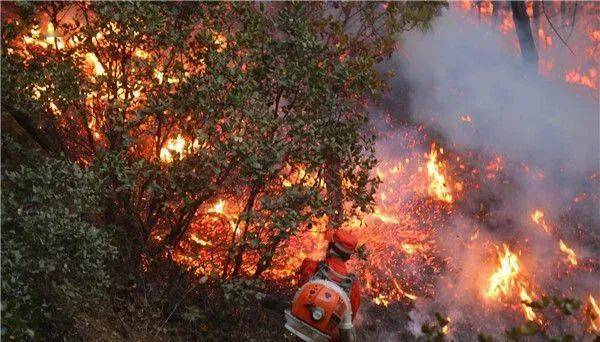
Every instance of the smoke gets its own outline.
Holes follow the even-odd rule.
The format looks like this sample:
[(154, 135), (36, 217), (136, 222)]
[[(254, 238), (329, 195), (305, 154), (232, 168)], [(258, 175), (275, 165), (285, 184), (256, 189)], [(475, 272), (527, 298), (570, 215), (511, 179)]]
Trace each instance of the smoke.
[[(566, 165), (571, 169), (566, 171), (597, 170), (599, 151), (599, 120), (597, 99), (575, 92), (572, 85), (532, 74), (524, 68), (519, 57), (506, 50), (500, 33), (487, 25), (471, 25), (455, 11), (448, 11), (435, 21), (432, 31), (427, 33), (410, 32), (405, 39), (403, 49), (408, 55), (403, 70), (411, 88), (411, 102), (413, 114), (417, 121), (432, 122), (445, 133), (458, 148), (478, 148), (491, 149), (515, 159), (524, 160), (543, 166)], [(472, 125), (458, 124), (461, 115), (469, 115), (472, 119)]]
[[(562, 81), (539, 76), (524, 67), (519, 55), (508, 49), (500, 33), (488, 24), (471, 24), (458, 11), (448, 10), (435, 20), (430, 32), (411, 31), (402, 38), (402, 52), (392, 63), (400, 75), (393, 85), (393, 95), (405, 95), (388, 101), (394, 119), (410, 117), (410, 121), (422, 123), (440, 132), (446, 146), (456, 151), (475, 151), (490, 155), (501, 155), (514, 184), (509, 191), (494, 194), (503, 200), (493, 214), (507, 222), (487, 229), (473, 219), (466, 209), (457, 210), (443, 232), (438, 233), (438, 249), (447, 262), (445, 274), (437, 281), (434, 298), (418, 299), (410, 315), (412, 322), (409, 327), (418, 336), (421, 324), (431, 320), (433, 312), (438, 311), (452, 318), (450, 334), (459, 340), (480, 333), (497, 333), (523, 322), (522, 317), (501, 305), (482, 305), (481, 290), (485, 284), (492, 247), (512, 240), (528, 248), (520, 257), (523, 267), (530, 270), (530, 282), (544, 293), (570, 295), (581, 298), (596, 290), (600, 279), (597, 268), (599, 238), (598, 179), (589, 177), (600, 170), (600, 116), (597, 96), (591, 96)], [(589, 270), (558, 275), (557, 265), (563, 257), (558, 249), (558, 238), (566, 239), (577, 252), (579, 258), (594, 260)], [(548, 235), (531, 222), (530, 214), (534, 208), (542, 208), (554, 230)], [(573, 197), (583, 192), (595, 199), (592, 205), (576, 212), (572, 208)], [(582, 333), (584, 328), (574, 322), (568, 332)], [(479, 230), (478, 243), (469, 243), (475, 229)], [(383, 146), (379, 155), (389, 155), (392, 148)], [(523, 168), (528, 168), (528, 177), (523, 176)], [(565, 327), (549, 328), (560, 332)], [(574, 216), (578, 217), (577, 222), (568, 221)]]

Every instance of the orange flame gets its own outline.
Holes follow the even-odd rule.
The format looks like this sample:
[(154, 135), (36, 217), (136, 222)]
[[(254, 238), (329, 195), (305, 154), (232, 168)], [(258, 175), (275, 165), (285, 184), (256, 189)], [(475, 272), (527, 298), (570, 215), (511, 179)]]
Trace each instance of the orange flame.
[(525, 318), (531, 321), (536, 320), (536, 315), (532, 308), (525, 304), (532, 302), (532, 298), (527, 291), (523, 281), (518, 280), (521, 270), (517, 255), (511, 252), (507, 245), (503, 244), (504, 252), (498, 251), (499, 266), (488, 279), (488, 285), (483, 294), (489, 298), (498, 299), (502, 296), (506, 296), (511, 294), (517, 290)]
[(532, 220), (537, 224), (547, 233), (550, 231), (549, 226), (544, 219), (544, 213), (540, 210), (539, 209), (534, 211), (531, 215)]
[[(433, 144), (427, 163), (427, 171), (430, 181), (429, 185), (428, 190), (429, 195), (436, 198), (441, 201), (451, 203), (453, 199), (445, 177), (441, 172), (442, 167), (443, 169), (443, 164), (437, 160), (438, 156), (438, 152)], [(440, 150), (440, 153), (443, 153), (443, 150)]]
[(588, 307), (591, 323), (590, 327), (592, 331), (597, 332), (595, 333), (600, 332), (600, 309), (595, 300), (594, 298), (590, 293), (589, 298), (589, 309)]
[(166, 146), (161, 149), (160, 154), (160, 160), (166, 163), (170, 163), (174, 161), (175, 156), (179, 155), (178, 156), (179, 161), (183, 158), (184, 150), (186, 142), (184, 138), (180, 134), (176, 138), (172, 138), (167, 141)]
[(522, 307), (527, 320), (528, 320), (532, 321), (536, 319), (536, 315), (532, 308), (524, 303), (531, 303), (532, 301), (531, 297), (530, 297), (525, 288), (521, 283), (519, 286), (520, 288), (519, 295), (522, 302), (523, 302)]
[(518, 257), (510, 251), (506, 245), (503, 245), (504, 249), (504, 253), (498, 252), (499, 261), (500, 265), (488, 279), (488, 285), (484, 293), (486, 297), (495, 298), (510, 293), (516, 282), (515, 278), (516, 278), (520, 271), (520, 267), (518, 261)]
[(577, 259), (575, 252), (570, 248), (561, 240), (560, 239), (559, 246), (561, 251), (566, 254), (567, 258), (571, 265), (576, 266), (578, 262)]

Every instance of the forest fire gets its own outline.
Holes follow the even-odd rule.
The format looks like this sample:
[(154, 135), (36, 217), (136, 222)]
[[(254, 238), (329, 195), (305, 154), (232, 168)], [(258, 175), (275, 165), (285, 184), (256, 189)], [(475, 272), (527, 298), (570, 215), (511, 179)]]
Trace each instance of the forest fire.
[[(521, 183), (544, 184), (550, 176), (529, 166), (529, 160), (517, 161), (496, 152), (462, 149), (442, 139), (423, 124), (407, 124), (401, 127), (386, 127), (381, 133), (379, 159), (370, 176), (381, 180), (373, 208), (350, 209), (342, 228), (352, 230), (367, 247), (367, 259), (352, 261), (373, 304), (386, 309), (404, 305), (409, 308), (438, 296), (450, 298), (478, 293), (464, 300), (475, 310), (492, 313), (511, 322), (521, 319), (542, 324), (542, 315), (529, 305), (545, 292), (565, 288), (572, 296), (587, 297), (591, 331), (600, 332), (600, 309), (586, 287), (564, 285), (560, 276), (531, 265), (547, 265), (546, 257), (557, 263), (569, 262), (569, 277), (596, 271), (597, 262), (577, 239), (585, 234), (583, 228), (595, 224), (581, 219), (565, 229), (559, 223), (560, 215), (550, 206), (537, 209), (531, 200), (521, 212), (510, 206), (512, 199), (520, 196), (516, 189)], [(192, 215), (179, 214), (172, 203), (191, 205), (197, 199), (182, 190), (163, 210), (172, 212), (159, 223), (172, 227), (175, 216), (185, 217), (191, 227), (163, 255), (199, 276), (227, 277), (229, 271), (237, 277), (261, 277), (282, 287), (295, 285), (297, 269), (305, 257), (321, 258), (328, 243), (325, 236), (332, 214), (314, 213), (304, 207), (297, 215), (309, 217), (304, 224), (285, 226), (293, 215), (286, 206), (278, 207), (283, 198), (300, 198), (299, 191), (308, 189), (323, 196), (330, 189), (322, 169), (300, 163), (276, 163), (268, 167), (282, 172), (262, 182), (257, 176), (240, 173), (248, 183), (242, 186), (228, 184), (227, 193), (216, 187)], [(149, 63), (147, 79), (127, 88), (120, 80), (112, 98), (90, 91), (87, 95), (82, 136), (89, 132), (93, 145), (109, 144), (105, 129), (118, 119), (103, 116), (102, 111), (129, 101), (133, 114), (124, 115), (119, 120), (147, 125), (159, 122), (158, 136), (142, 136), (143, 144), (128, 151), (142, 156), (156, 170), (175, 168), (189, 156), (202, 160), (200, 150), (212, 145), (189, 134), (189, 116), (170, 116), (169, 111), (161, 107), (162, 114), (145, 122), (134, 115), (152, 90), (147, 84), (153, 80), (161, 90), (188, 85), (185, 78), (195, 68), (189, 63), (179, 61), (177, 75), (171, 74), (147, 50), (137, 49), (129, 56)], [(598, 90), (598, 69), (587, 64), (598, 56), (599, 31), (591, 29), (587, 39), (593, 44), (581, 65), (560, 70), (549, 52), (561, 43), (544, 23), (537, 31), (540, 54), (539, 73), (566, 82)], [(8, 51), (30, 59), (38, 49), (63, 51), (82, 46), (77, 37), (63, 37), (50, 21), (27, 30)], [(495, 13), (491, 1), (478, 2), (464, 1), (459, 4), (462, 11), (476, 11), (486, 20), (499, 16), (497, 29), (507, 36), (516, 29), (510, 11), (504, 8)], [(98, 87), (114, 70), (101, 62), (102, 54), (90, 51), (69, 57)], [(33, 84), (28, 90), (33, 100), (43, 99), (51, 113), (59, 119), (71, 120), (69, 108), (60, 98), (53, 98), (51, 86)], [(239, 128), (231, 138), (221, 132), (229, 125), (239, 124), (230, 118), (221, 118), (215, 123), (212, 141), (217, 145), (230, 138), (235, 148), (242, 145), (244, 130)], [(482, 254), (494, 252), (491, 271), (472, 293), (466, 281), (455, 274), (484, 271), (491, 263)], [(221, 54), (236, 43), (222, 33), (212, 32), (215, 54)], [(453, 124), (475, 131), (479, 120), (476, 113), (457, 117), (454, 111)], [(451, 295), (442, 294), (438, 282), (449, 273), (459, 279)], [(592, 196), (575, 197), (564, 217), (597, 200)], [(210, 166), (216, 174), (206, 177), (218, 182), (231, 165), (223, 161)], [(535, 240), (540, 235), (552, 242), (552, 252), (542, 253)], [(266, 196), (266, 191), (251, 191), (252, 185), (280, 190), (280, 198)], [(442, 329), (443, 334), (458, 333), (462, 323), (453, 317), (452, 330), (447, 323)], [(263, 241), (286, 232), (293, 238), (270, 245)], [(151, 236), (158, 246), (169, 238), (169, 234), (161, 231)], [(531, 228), (532, 222), (546, 234), (522, 233), (521, 227)], [(267, 161), (253, 159), (246, 164), (259, 170)], [(339, 180), (345, 190), (351, 189), (354, 184), (349, 178)], [(472, 257), (467, 265), (455, 264), (462, 254)], [(194, 71), (202, 75), (207, 67), (199, 59)], [(270, 215), (282, 217), (272, 226), (265, 225)], [(96, 47), (102, 44), (103, 34), (94, 34)], [(163, 122), (174, 121), (168, 130), (162, 131)], [(138, 201), (144, 202), (149, 196), (140, 192)], [(151, 184), (157, 189), (164, 185), (152, 179)], [(456, 236), (455, 246), (447, 248)], [(258, 129), (256, 134), (270, 135)], [(150, 208), (159, 204), (149, 202)], [(187, 172), (196, 173), (191, 167)]]
[(522, 280), (521, 269), (517, 255), (511, 252), (507, 245), (503, 244), (503, 250), (498, 249), (498, 261), (499, 265), (489, 278), (487, 286), (483, 294), (488, 298), (499, 301), (503, 298), (509, 298), (518, 292), (519, 299), (524, 303), (521, 306), (526, 318), (531, 321), (536, 319), (536, 315), (532, 308), (525, 303), (532, 303), (531, 297), (528, 293)]

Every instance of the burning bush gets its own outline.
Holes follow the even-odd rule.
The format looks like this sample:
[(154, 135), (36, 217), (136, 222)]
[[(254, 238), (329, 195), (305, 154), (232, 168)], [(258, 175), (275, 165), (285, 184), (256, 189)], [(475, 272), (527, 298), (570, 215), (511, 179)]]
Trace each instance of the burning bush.
[(366, 101), (383, 89), (385, 79), (375, 71), (375, 62), (393, 51), (395, 34), (404, 29), (426, 26), (440, 4), (402, 3), (388, 4), (372, 3), (252, 4), (230, 3), (76, 3), (11, 4), (4, 6), (2, 45), (3, 121), (14, 132), (23, 132), (51, 155), (63, 155), (80, 165), (94, 167), (106, 181), (105, 221), (114, 223), (122, 234), (119, 244), (131, 271), (146, 271), (167, 258), (198, 274), (216, 273), (225, 278), (246, 275), (257, 277), (270, 267), (275, 255), (292, 235), (325, 221), (331, 229), (370, 209), (378, 179), (369, 172), (375, 166), (374, 138), (367, 126)]

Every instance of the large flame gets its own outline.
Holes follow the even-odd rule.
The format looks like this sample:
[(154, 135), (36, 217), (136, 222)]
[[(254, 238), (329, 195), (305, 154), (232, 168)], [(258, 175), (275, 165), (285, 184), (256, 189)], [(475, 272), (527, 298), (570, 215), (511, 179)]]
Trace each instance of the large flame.
[(516, 284), (516, 278), (520, 271), (520, 268), (517, 255), (511, 252), (507, 245), (503, 244), (503, 251), (498, 251), (498, 257), (499, 263), (498, 267), (488, 279), (488, 284), (484, 292), (485, 296), (491, 298), (497, 298), (503, 295), (508, 295)]
[[(471, 188), (475, 180), (467, 177), (479, 173), (492, 183), (508, 163), (500, 155), (492, 158), (484, 169), (464, 175), (459, 171), (468, 168), (468, 154), (460, 155), (461, 160), (451, 151), (446, 154), (433, 143), (425, 159), (419, 149), (431, 142), (420, 126), (415, 137), (403, 137), (402, 144), (410, 147), (404, 156), (397, 159), (391, 158), (385, 159), (375, 171), (383, 182), (378, 193), (378, 200), (375, 210), (363, 218), (352, 219), (347, 225), (368, 245), (371, 256), (358, 272), (362, 275), (366, 291), (377, 305), (387, 306), (396, 302), (430, 296), (433, 291), (422, 274), (411, 270), (431, 269), (433, 274), (439, 274), (442, 267), (436, 258), (435, 228), (443, 227), (452, 203), (462, 195), (461, 183), (450, 181), (456, 178)], [(214, 252), (208, 248), (221, 248), (221, 236), (229, 236), (235, 226), (241, 200), (227, 197), (227, 201), (220, 199), (206, 207), (206, 221), (193, 222), (197, 230), (190, 233), (187, 242), (194, 248), (174, 253), (175, 260), (184, 265), (192, 267), (208, 264), (205, 259), (212, 258)], [(529, 283), (524, 279), (519, 257), (505, 244), (497, 250), (497, 264), (486, 281), (483, 296), (492, 301), (511, 301), (515, 310), (521, 310), (527, 320), (539, 320), (531, 307), (527, 306), (535, 296)], [(315, 219), (312, 228), (300, 237), (291, 240), (283, 256), (273, 262), (273, 266), (264, 277), (284, 282), (292, 277), (304, 257), (319, 257), (327, 243), (322, 233), (326, 228), (326, 219)], [(26, 44), (23, 52), (8, 47), (8, 53), (21, 53), (31, 57), (27, 49), (66, 50), (81, 43), (75, 38), (68, 39), (60, 37), (51, 23), (33, 28), (20, 38), (20, 45)], [(597, 69), (583, 66), (555, 72), (557, 62), (542, 56), (540, 60), (540, 73), (592, 88), (598, 88)], [(160, 150), (159, 160), (165, 164), (184, 159), (199, 143), (179, 134), (167, 139)], [(81, 67), (92, 81), (108, 74), (100, 60), (103, 55), (89, 52), (77, 56), (81, 61)], [(286, 176), (278, 180), (285, 188), (301, 184), (312, 186), (316, 181), (316, 174), (307, 173), (301, 165), (295, 165)], [(187, 74), (170, 75), (159, 65), (151, 74), (154, 81), (166, 86), (183, 83)], [(600, 331), (600, 311), (593, 296), (589, 295), (589, 309), (592, 314), (591, 330)], [(547, 221), (542, 210), (536, 208), (530, 218), (547, 233), (551, 233), (551, 226)], [(555, 45), (550, 29), (539, 27), (538, 36), (543, 50)], [(511, 16), (506, 11), (501, 13), (500, 30), (505, 34), (514, 32), (515, 27)], [(236, 44), (215, 31), (213, 39), (218, 53)], [(100, 139), (100, 129), (106, 123), (92, 115), (87, 124), (96, 139)], [(560, 239), (559, 246), (573, 267), (579, 263), (575, 252)], [(48, 99), (46, 105), (55, 116), (67, 115), (68, 111), (61, 112), (59, 100)], [(49, 85), (31, 85), (33, 99), (39, 99), (47, 94)], [(475, 229), (468, 239), (471, 244), (484, 243), (485, 230)], [(493, 6), (488, 0), (479, 7), (484, 19), (491, 17)], [(132, 55), (145, 60), (153, 58), (152, 54), (137, 48)], [(463, 113), (459, 118), (462, 123), (473, 126), (472, 116)], [(600, 42), (600, 30), (591, 30), (588, 37), (595, 42)], [(94, 99), (102, 96), (89, 93), (89, 107), (93, 109)], [(476, 8), (469, 0), (460, 5), (469, 10)], [(421, 201), (427, 187), (427, 194), (437, 201)], [(211, 266), (203, 266), (202, 273), (209, 273)], [(102, 33), (97, 33), (96, 41), (103, 40)], [(118, 95), (124, 100), (125, 93), (120, 90)], [(142, 95), (138, 92), (133, 94), (134, 99)], [(556, 223), (553, 230), (560, 229)], [(107, 71), (112, 72), (107, 62)], [(163, 239), (159, 234), (154, 239)]]
[(531, 296), (528, 292), (521, 276), (521, 267), (519, 264), (518, 256), (512, 252), (506, 244), (503, 244), (503, 250), (498, 250), (498, 266), (488, 279), (487, 287), (484, 291), (484, 295), (490, 299), (499, 300), (504, 298), (511, 299), (513, 295), (518, 294), (519, 301), (524, 315), (526, 319), (532, 321), (537, 319), (536, 315), (532, 308), (526, 304), (533, 302)]

